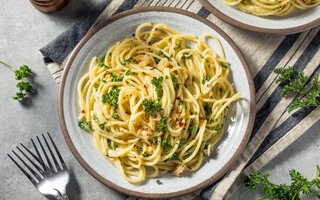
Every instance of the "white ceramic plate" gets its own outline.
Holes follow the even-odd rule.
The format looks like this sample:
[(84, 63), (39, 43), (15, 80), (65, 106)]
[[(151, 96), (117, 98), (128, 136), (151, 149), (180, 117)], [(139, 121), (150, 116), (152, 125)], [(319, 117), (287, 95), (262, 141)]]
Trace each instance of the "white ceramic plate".
[(296, 10), (286, 16), (276, 17), (262, 17), (249, 14), (227, 5), (221, 0), (200, 0), (203, 6), (208, 9), (211, 13), (215, 15), (222, 20), (232, 25), (240, 28), (257, 32), (267, 33), (282, 34), (290, 34), (304, 31), (320, 25), (320, 6), (313, 8), (305, 10)]
[[(64, 136), (71, 150), (82, 166), (98, 180), (107, 185), (115, 189), (130, 195), (148, 198), (167, 198), (186, 194), (207, 186), (222, 176), (232, 165), (239, 156), (246, 144), (250, 135), (254, 119), (255, 108), (254, 91), (253, 83), (247, 66), (239, 50), (229, 37), (217, 27), (208, 21), (191, 13), (177, 9), (169, 8), (158, 8), (139, 8), (119, 14), (100, 24), (89, 31), (73, 52), (68, 61), (63, 76), (59, 93), (59, 116), (60, 122)], [(116, 168), (109, 163), (100, 153), (96, 147), (92, 137), (90, 133), (84, 131), (78, 127), (78, 121), (77, 117), (79, 113), (78, 98), (76, 90), (79, 79), (88, 69), (88, 65), (93, 56), (97, 56), (104, 52), (114, 43), (127, 37), (131, 37), (137, 26), (144, 22), (164, 23), (181, 33), (186, 33), (198, 35), (205, 33), (212, 33), (220, 39), (225, 50), (227, 59), (231, 64), (232, 75), (230, 78), (234, 84), (236, 90), (241, 93), (242, 98), (233, 108), (230, 116), (227, 121), (225, 137), (221, 141), (212, 157), (206, 161), (198, 171), (194, 172), (187, 176), (179, 177), (175, 177), (168, 174), (160, 178), (163, 184), (158, 186), (155, 179), (151, 179), (140, 185), (134, 185), (129, 183), (123, 178)]]

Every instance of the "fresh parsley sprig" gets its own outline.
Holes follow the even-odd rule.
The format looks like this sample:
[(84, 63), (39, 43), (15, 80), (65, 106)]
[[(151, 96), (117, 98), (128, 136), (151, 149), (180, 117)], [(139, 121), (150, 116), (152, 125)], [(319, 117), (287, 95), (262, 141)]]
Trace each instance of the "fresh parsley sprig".
[(307, 94), (302, 98), (298, 99), (291, 104), (288, 108), (288, 111), (291, 112), (294, 110), (301, 108), (310, 107), (314, 106), (315, 107), (320, 106), (320, 93), (319, 78), (319, 74), (313, 78), (311, 82), (311, 88)]
[(302, 194), (307, 195), (311, 195), (318, 188), (317, 196), (320, 200), (320, 184), (319, 167), (317, 164), (316, 169), (316, 177), (311, 180), (309, 180), (302, 175), (302, 174), (297, 171), (293, 169), (289, 173), (291, 180), (291, 185), (281, 184), (275, 184), (269, 180), (269, 174), (265, 173), (257, 172), (253, 172), (248, 178), (245, 182), (246, 186), (252, 189), (257, 189), (260, 185), (265, 195), (259, 199), (268, 199), (277, 200), (275, 199), (284, 200), (300, 200), (300, 195)]
[(21, 66), (17, 69), (6, 63), (0, 60), (0, 63), (15, 73), (15, 79), (19, 81), (16, 85), (16, 86), (19, 91), (17, 91), (15, 97), (14, 95), (13, 99), (18, 100), (23, 100), (26, 96), (26, 95), (34, 90), (32, 84), (27, 80), (32, 77), (32, 72), (28, 65), (23, 65)]
[[(279, 67), (274, 69), (274, 72), (279, 75), (278, 76), (276, 80), (276, 83), (280, 83), (282, 87), (282, 91), (281, 92), (282, 96), (286, 96), (294, 94), (299, 94), (301, 95), (299, 96), (303, 98), (297, 98), (288, 108), (288, 112), (291, 112), (297, 109), (298, 109), (315, 106), (315, 107), (320, 106), (320, 97), (319, 74), (316, 75), (311, 81), (311, 88), (309, 91), (305, 92), (303, 90), (307, 82), (308, 78), (303, 72), (296, 72), (294, 71), (292, 67)], [(296, 73), (296, 74), (295, 78), (294, 76), (295, 72)]]
[(300, 92), (303, 88), (307, 80), (307, 78), (304, 74), (303, 72), (298, 72), (297, 77), (292, 81), (288, 84), (283, 87), (282, 92), (282, 96), (286, 96), (286, 95)]

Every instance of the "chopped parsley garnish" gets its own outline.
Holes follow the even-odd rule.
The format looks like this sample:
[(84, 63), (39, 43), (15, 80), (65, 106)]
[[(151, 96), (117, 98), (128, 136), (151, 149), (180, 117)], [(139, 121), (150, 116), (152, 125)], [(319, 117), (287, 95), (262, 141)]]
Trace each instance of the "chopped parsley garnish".
[(171, 54), (168, 58), (168, 56), (164, 54), (162, 50), (160, 50), (158, 55), (162, 57), (164, 57), (171, 61), (172, 56)]
[(92, 86), (96, 89), (100, 88), (99, 87), (99, 84), (96, 83)]
[(160, 59), (156, 57), (153, 57), (155, 61), (156, 65), (157, 64), (160, 62)]
[(160, 185), (163, 183), (158, 179), (157, 178), (156, 182), (159, 186)]
[(121, 118), (120, 117), (119, 114), (115, 113), (112, 115), (112, 118), (117, 120)]
[(143, 149), (143, 147), (141, 146), (136, 146), (136, 148), (140, 153)]
[(221, 132), (222, 127), (221, 124), (217, 124), (219, 125), (216, 125), (213, 129), (218, 132)]
[(80, 128), (84, 129), (89, 127), (89, 123), (86, 118), (82, 118), (84, 119), (79, 120), (78, 124)]
[(112, 149), (112, 141), (109, 139), (107, 139), (107, 144), (110, 149)]
[(163, 93), (163, 78), (161, 75), (160, 77), (156, 78), (158, 77), (153, 77), (151, 81), (152, 84), (156, 87), (156, 91), (158, 98), (162, 97)]
[(132, 74), (130, 69), (126, 71), (125, 74), (127, 76)]
[(158, 144), (158, 138), (153, 138), (151, 142), (153, 142), (151, 143), (155, 145)]
[(206, 104), (204, 107), (205, 112), (208, 117), (212, 112), (212, 110), (210, 106), (210, 105)]
[(190, 54), (186, 53), (183, 53), (182, 57), (183, 59), (187, 59), (192, 57), (192, 56), (191, 52)]
[(181, 139), (179, 145), (179, 147), (181, 147), (185, 145), (186, 143), (186, 139)]
[(120, 89), (116, 88), (112, 89), (109, 93), (103, 95), (102, 97), (102, 101), (103, 103), (107, 103), (111, 106), (117, 107), (118, 105), (118, 99), (120, 91)]
[(208, 75), (206, 75), (202, 80), (202, 84), (206, 84), (204, 83), (210, 80), (210, 76)]
[(165, 148), (166, 149), (167, 148), (171, 148), (171, 146), (170, 142), (166, 139), (165, 139), (161, 142), (161, 146)]
[(177, 160), (178, 158), (178, 157), (177, 153), (175, 153), (168, 159), (171, 160)]
[(219, 62), (222, 68), (229, 68), (229, 66), (230, 64), (226, 62), (221, 61)]
[(173, 76), (172, 79), (173, 85), (175, 90), (178, 90), (179, 89), (179, 85), (180, 85), (178, 82), (178, 80), (176, 76)]
[(105, 122), (101, 124), (99, 124), (99, 126), (101, 130), (105, 130), (105, 127), (106, 123)]
[(162, 110), (161, 105), (159, 101), (144, 99), (142, 103), (144, 107), (144, 110), (148, 116), (150, 116), (155, 112), (160, 112)]
[(184, 105), (184, 101), (182, 100), (180, 100), (178, 104), (179, 105)]
[(129, 58), (124, 60), (121, 64), (125, 66), (126, 66), (132, 62), (133, 60), (132, 56), (131, 58), (130, 56)]
[(178, 50), (182, 48), (182, 42), (180, 40), (178, 43), (177, 41), (175, 48), (173, 49)]
[(111, 78), (111, 82), (118, 82), (122, 81), (124, 77), (122, 76), (112, 76)]
[(188, 128), (188, 133), (191, 135), (195, 135), (197, 133), (198, 129), (193, 123), (191, 123)]
[(106, 54), (103, 54), (101, 55), (97, 58), (98, 63), (98, 67), (103, 67), (108, 69), (110, 67), (105, 64), (104, 63)]
[(101, 78), (99, 80), (104, 83), (107, 83), (107, 81)]
[(164, 133), (167, 131), (168, 127), (167, 123), (166, 122), (166, 117), (162, 116), (161, 117), (159, 126), (158, 131)]
[(145, 152), (141, 154), (143, 157), (149, 157), (151, 155), (149, 153)]

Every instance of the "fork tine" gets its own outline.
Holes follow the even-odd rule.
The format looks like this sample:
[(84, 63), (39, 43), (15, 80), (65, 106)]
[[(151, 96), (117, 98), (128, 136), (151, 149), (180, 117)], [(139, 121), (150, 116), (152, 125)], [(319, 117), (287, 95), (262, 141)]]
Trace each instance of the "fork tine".
[(41, 162), (39, 158), (35, 155), (34, 154), (33, 152), (32, 152), (21, 143), (20, 144), (33, 158), (41, 164)]
[(16, 152), (12, 150), (13, 154), (15, 154), (15, 155), (26, 167), (32, 174), (33, 175), (38, 179), (35, 181), (39, 181), (41, 178), (37, 172), (36, 172), (23, 160)]
[(17, 149), (22, 153), (22, 156), (23, 154), (25, 158), (27, 158), (30, 163), (39, 171), (42, 176), (43, 179), (43, 170), (29, 158), (17, 145)]
[(34, 140), (32, 138), (31, 140), (33, 145), (35, 149), (39, 159), (40, 163), (41, 164), (44, 171), (48, 171), (48, 170), (45, 164), (44, 163), (44, 162), (40, 153), (39, 152), (39, 151), (36, 145), (35, 144)]
[(66, 168), (66, 166), (64, 161), (60, 153), (53, 140), (50, 134), (49, 133), (48, 131), (47, 133), (50, 139), (52, 144), (53, 144), (55, 150), (59, 158), (61, 165), (62, 163), (63, 168), (67, 169)]
[(55, 157), (55, 156), (52, 151), (43, 133), (42, 135), (44, 140), (48, 149), (49, 149), (50, 154), (55, 164), (57, 170), (58, 172), (59, 168), (62, 170), (62, 166), (61, 168), (60, 166)]
[(38, 143), (39, 143), (43, 153), (44, 153), (46, 160), (49, 166), (49, 170), (51, 170), (51, 173), (54, 169), (53, 166), (44, 148), (38, 136), (36, 136), (38, 141)]
[(37, 184), (37, 181), (24, 170), (12, 157), (8, 154), (7, 155), (15, 164), (24, 174), (34, 185)]

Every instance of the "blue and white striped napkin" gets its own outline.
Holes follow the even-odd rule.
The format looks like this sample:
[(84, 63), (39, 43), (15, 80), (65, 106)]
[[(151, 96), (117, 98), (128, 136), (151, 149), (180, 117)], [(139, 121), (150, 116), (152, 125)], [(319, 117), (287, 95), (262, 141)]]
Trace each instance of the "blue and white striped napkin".
[(247, 61), (254, 79), (256, 90), (256, 98), (257, 112), (251, 139), (242, 155), (230, 171), (222, 178), (211, 186), (199, 192), (182, 197), (179, 199), (195, 199), (199, 198), (217, 200), (227, 198), (242, 184), (245, 177), (253, 171), (259, 169), (271, 160), (301, 136), (308, 129), (320, 120), (320, 108), (311, 108), (300, 110), (290, 115), (286, 110), (295, 97), (287, 98), (281, 98), (281, 89), (275, 82), (276, 75), (272, 72), (275, 67), (280, 66), (293, 66), (295, 70), (300, 70), (312, 78), (316, 74), (320, 72), (320, 26), (304, 32), (286, 36), (278, 36), (267, 34), (260, 34), (250, 32), (233, 27), (221, 21), (207, 10), (196, 0), (112, 0), (107, 0), (96, 7), (92, 12), (89, 17), (75, 24), (70, 28), (40, 50), (44, 57), (45, 62), (54, 79), (59, 85), (64, 65), (64, 63), (67, 57), (76, 45), (94, 23), (98, 23), (102, 19), (131, 8), (142, 6), (164, 6), (180, 8), (195, 13), (209, 20), (220, 27), (233, 39), (244, 55)]

